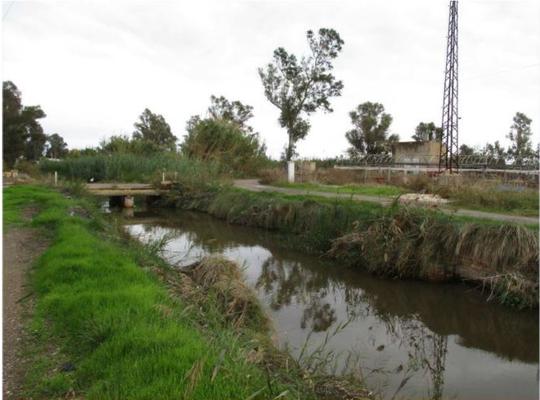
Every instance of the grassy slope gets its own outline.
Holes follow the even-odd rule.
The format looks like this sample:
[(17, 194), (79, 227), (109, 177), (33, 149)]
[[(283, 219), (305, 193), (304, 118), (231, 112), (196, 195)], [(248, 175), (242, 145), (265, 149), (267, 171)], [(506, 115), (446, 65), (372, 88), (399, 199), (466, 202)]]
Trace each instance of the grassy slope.
[[(132, 254), (98, 232), (94, 222), (75, 216), (69, 216), (68, 209), (76, 203), (47, 188), (36, 186), (17, 186), (4, 190), (4, 213), (6, 224), (21, 223), (20, 213), (23, 207), (33, 204), (42, 210), (33, 221), (34, 226), (46, 228), (53, 237), (53, 242), (34, 270), (32, 282), (37, 298), (36, 308), (31, 324), (35, 348), (31, 349), (34, 367), (29, 375), (28, 395), (40, 398), (61, 397), (71, 389), (89, 399), (189, 399), (246, 398), (260, 390), (256, 398), (268, 398), (276, 395), (285, 388), (275, 381), (269, 386), (270, 377), (258, 367), (246, 361), (247, 341), (231, 330), (224, 329), (210, 339), (203, 336), (190, 320), (188, 310), (176, 300), (171, 298), (164, 287), (150, 274), (137, 265)], [(62, 372), (58, 370), (58, 358), (42, 353), (51, 343), (55, 343), (60, 349), (61, 359), (74, 365), (74, 371)]]

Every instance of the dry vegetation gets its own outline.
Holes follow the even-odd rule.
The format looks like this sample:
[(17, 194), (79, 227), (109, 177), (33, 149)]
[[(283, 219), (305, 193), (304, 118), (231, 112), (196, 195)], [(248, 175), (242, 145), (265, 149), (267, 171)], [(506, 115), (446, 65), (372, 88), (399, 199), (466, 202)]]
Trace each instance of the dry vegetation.
[[(184, 295), (188, 294), (192, 303), (200, 304), (202, 299), (196, 296), (212, 297), (216, 299), (214, 303), (218, 305), (220, 314), (235, 327), (248, 327), (255, 330), (267, 331), (270, 326), (267, 316), (263, 313), (258, 300), (253, 292), (245, 283), (245, 279), (238, 265), (222, 257), (211, 257), (202, 260), (184, 269), (185, 275)], [(193, 289), (196, 284), (197, 290)]]
[(352, 232), (334, 240), (328, 255), (353, 266), (363, 267), (378, 275), (401, 278), (418, 278), (436, 281), (462, 279), (478, 283), (490, 290), (490, 297), (495, 296), (502, 302), (522, 308), (538, 306), (538, 262), (539, 258), (538, 237), (536, 233), (524, 227), (512, 225), (481, 225), (472, 223), (458, 224), (440, 217), (435, 218), (418, 210), (402, 208), (396, 213), (389, 215), (372, 224), (367, 228), (358, 226)]

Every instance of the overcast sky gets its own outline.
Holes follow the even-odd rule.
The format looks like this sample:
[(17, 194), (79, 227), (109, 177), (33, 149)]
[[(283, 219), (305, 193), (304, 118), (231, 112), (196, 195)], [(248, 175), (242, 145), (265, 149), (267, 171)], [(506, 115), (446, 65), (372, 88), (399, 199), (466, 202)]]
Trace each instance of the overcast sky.
[[(336, 28), (345, 42), (342, 53), (335, 63), (335, 75), (344, 82), (343, 96), (332, 100), (334, 114), (318, 113), (311, 118), (312, 128), (307, 138), (298, 144), (300, 157), (326, 157), (342, 154), (348, 146), (344, 134), (350, 127), (348, 112), (364, 101), (381, 102), (394, 119), (391, 130), (405, 140), (409, 140), (420, 120), (440, 124), (448, 11), (448, 0), (402, 0), (308, 1), (297, 0), (229, 1), (33, 2), (28, 1), (2, 2), (2, 80), (12, 80), (22, 92), (24, 105), (40, 104), (47, 114), (42, 123), (47, 133), (60, 133), (72, 148), (96, 146), (101, 139), (114, 134), (131, 134), (135, 120), (146, 107), (165, 116), (177, 138), (183, 138), (186, 121), (191, 115), (205, 113), (212, 93), (253, 105), (255, 117), (250, 122), (267, 143), (270, 155), (278, 157), (286, 141), (286, 133), (277, 123), (278, 110), (265, 99), (257, 70), (271, 60), (273, 50), (280, 46), (299, 55), (307, 52), (305, 30), (325, 27)], [(507, 144), (506, 136), (516, 111), (523, 112), (533, 119), (534, 143), (540, 141), (540, 0), (463, 0), (459, 2), (460, 86), (460, 143), (479, 145), (499, 140)]]

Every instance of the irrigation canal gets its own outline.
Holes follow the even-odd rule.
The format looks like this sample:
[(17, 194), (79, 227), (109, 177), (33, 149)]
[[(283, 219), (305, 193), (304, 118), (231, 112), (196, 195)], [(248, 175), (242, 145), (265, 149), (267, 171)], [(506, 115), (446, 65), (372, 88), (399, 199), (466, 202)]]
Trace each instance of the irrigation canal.
[(519, 311), (485, 301), (485, 296), (467, 286), (459, 284), (432, 284), (414, 281), (398, 281), (379, 279), (359, 271), (346, 269), (317, 257), (284, 249), (288, 238), (256, 229), (229, 225), (204, 214), (179, 211), (164, 211), (154, 212), (136, 212), (133, 217), (126, 219), (126, 229), (144, 241), (157, 240), (167, 234), (170, 239), (164, 250), (164, 257), (180, 268), (209, 253), (222, 254), (244, 266), (246, 279), (255, 290), (273, 320), (277, 342), (298, 356), (307, 342), (306, 354), (312, 354), (326, 341), (324, 352), (327, 368), (336, 373), (346, 370), (360, 371), (371, 391), (380, 392), (385, 399), (398, 398), (462, 399), (538, 399), (539, 343), (538, 313), (533, 311)]

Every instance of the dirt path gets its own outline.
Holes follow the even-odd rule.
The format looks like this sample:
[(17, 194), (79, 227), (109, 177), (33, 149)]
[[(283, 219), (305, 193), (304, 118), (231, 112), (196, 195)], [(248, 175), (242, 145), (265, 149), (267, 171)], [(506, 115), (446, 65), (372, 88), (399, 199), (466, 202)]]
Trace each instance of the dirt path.
[[(352, 199), (356, 201), (363, 201), (374, 202), (386, 206), (390, 205), (393, 201), (393, 198), (381, 196), (374, 196), (354, 194), (333, 193), (299, 189), (275, 187), (261, 184), (255, 179), (234, 180), (234, 186), (251, 191), (262, 192), (262, 191), (275, 192), (294, 195), (313, 195), (331, 198), (336, 198)], [(486, 212), (466, 209), (453, 209), (440, 207), (439, 210), (450, 215), (454, 215), (493, 220), (505, 222), (529, 224), (538, 224), (538, 218)]]
[(37, 231), (27, 228), (12, 228), (4, 230), (3, 241), (3, 399), (21, 399), (20, 393), (22, 381), (26, 369), (20, 357), (23, 334), (24, 315), (28, 310), (30, 302), (25, 300), (29, 293), (29, 289), (26, 284), (28, 270), (37, 257), (43, 253), (47, 246), (46, 242)]

